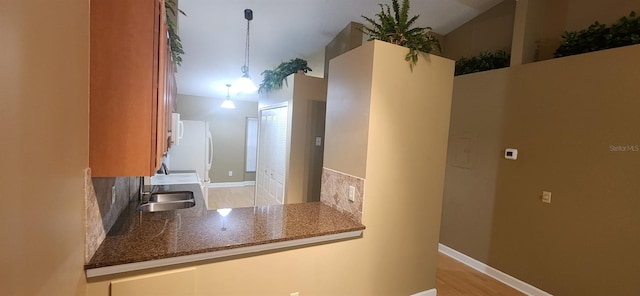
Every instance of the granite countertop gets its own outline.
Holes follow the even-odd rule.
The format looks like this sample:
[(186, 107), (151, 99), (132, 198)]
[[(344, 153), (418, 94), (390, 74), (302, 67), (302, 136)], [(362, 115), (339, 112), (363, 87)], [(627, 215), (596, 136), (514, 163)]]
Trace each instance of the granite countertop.
[[(137, 210), (138, 201), (131, 202), (120, 216), (92, 258), (85, 266), (88, 277), (147, 268), (242, 254), (331, 240), (333, 236), (339, 235), (332, 239), (341, 239), (360, 235), (365, 226), (352, 220), (346, 215), (320, 202), (241, 208), (234, 208), (225, 218), (215, 210), (207, 210), (198, 184), (158, 185), (153, 191), (194, 191), (196, 204), (193, 208), (151, 213), (144, 213)], [(348, 232), (351, 236), (339, 236)], [(317, 240), (322, 237), (328, 239)]]

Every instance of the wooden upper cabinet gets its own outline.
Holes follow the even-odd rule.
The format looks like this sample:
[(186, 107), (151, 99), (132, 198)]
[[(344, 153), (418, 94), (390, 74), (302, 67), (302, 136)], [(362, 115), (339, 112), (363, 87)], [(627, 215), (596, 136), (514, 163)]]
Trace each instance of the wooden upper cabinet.
[(166, 141), (169, 124), (166, 120), (165, 95), (167, 41), (163, 0), (91, 0), (90, 31), (90, 164), (93, 177), (134, 176), (148, 176), (154, 174), (167, 147)]

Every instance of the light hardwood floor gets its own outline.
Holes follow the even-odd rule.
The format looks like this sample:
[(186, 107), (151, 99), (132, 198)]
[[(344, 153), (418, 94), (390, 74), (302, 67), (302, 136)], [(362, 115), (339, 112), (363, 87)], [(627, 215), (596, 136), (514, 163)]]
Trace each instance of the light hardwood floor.
[(436, 286), (438, 296), (497, 296), (526, 295), (460, 262), (446, 255), (439, 253), (438, 260)]
[(254, 196), (255, 186), (249, 185), (250, 186), (227, 187), (208, 188), (208, 193), (209, 209), (231, 208), (252, 207), (254, 206)]
[(255, 189), (255, 185), (246, 185), (248, 186), (226, 187), (210, 187), (208, 192), (209, 210), (224, 208), (230, 208), (253, 207), (255, 202), (255, 206), (260, 206), (275, 205), (280, 203), (275, 198), (271, 197), (259, 197), (254, 199)]

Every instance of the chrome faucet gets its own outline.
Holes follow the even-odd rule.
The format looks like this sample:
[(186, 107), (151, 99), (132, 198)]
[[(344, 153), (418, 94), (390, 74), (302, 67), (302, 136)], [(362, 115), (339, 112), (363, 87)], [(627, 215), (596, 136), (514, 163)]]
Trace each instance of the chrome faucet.
[(159, 186), (155, 185), (148, 185), (147, 189), (146, 187), (145, 189), (145, 178), (144, 176), (140, 176), (139, 181), (138, 202), (145, 202), (144, 197), (149, 195), (157, 191)]
[(161, 166), (160, 170), (157, 171), (157, 173), (163, 172), (165, 175), (169, 175), (169, 172), (164, 162), (160, 164), (162, 165)]
[(143, 197), (144, 195), (150, 193), (145, 191), (144, 190), (144, 177), (142, 176), (140, 176), (138, 197), (138, 201), (141, 202), (143, 201)]

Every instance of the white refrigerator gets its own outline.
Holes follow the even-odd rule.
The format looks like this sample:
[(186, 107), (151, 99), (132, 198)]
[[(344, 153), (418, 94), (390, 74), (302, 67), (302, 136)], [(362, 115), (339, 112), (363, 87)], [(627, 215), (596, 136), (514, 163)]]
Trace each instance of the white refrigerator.
[(168, 161), (167, 165), (170, 170), (195, 170), (199, 178), (205, 201), (208, 207), (208, 184), (210, 183), (209, 174), (212, 165), (213, 155), (213, 140), (209, 128), (209, 123), (205, 121), (181, 120), (181, 130), (182, 134), (179, 144), (172, 146), (168, 153)]

